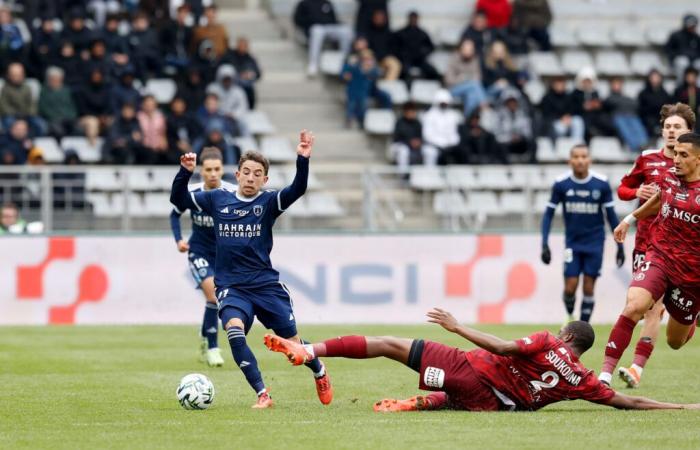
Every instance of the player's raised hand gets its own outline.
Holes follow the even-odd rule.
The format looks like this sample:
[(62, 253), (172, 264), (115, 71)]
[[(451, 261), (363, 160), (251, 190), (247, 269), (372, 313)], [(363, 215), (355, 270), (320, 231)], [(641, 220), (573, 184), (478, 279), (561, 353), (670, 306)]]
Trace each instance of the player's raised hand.
[(188, 170), (188, 171), (193, 172), (196, 166), (196, 154), (191, 152), (185, 154), (180, 157), (180, 162), (182, 166)]
[(427, 313), (428, 318), (428, 322), (434, 323), (438, 324), (444, 328), (448, 331), (453, 332), (457, 329), (459, 325), (456, 319), (447, 311), (443, 310), (439, 308), (434, 308)]
[(658, 190), (656, 186), (651, 184), (643, 184), (637, 189), (636, 196), (643, 200), (647, 200), (653, 196)]
[(189, 245), (186, 240), (181, 240), (177, 242), (177, 247), (179, 252), (183, 253), (188, 251), (189, 249)]
[(315, 138), (312, 132), (305, 129), (301, 131), (299, 143), (297, 147), (297, 154), (306, 158), (310, 158)]
[(621, 243), (623, 243), (626, 237), (626, 235), (630, 227), (630, 225), (624, 221), (621, 221), (615, 229), (613, 235), (614, 233), (614, 238), (616, 242)]

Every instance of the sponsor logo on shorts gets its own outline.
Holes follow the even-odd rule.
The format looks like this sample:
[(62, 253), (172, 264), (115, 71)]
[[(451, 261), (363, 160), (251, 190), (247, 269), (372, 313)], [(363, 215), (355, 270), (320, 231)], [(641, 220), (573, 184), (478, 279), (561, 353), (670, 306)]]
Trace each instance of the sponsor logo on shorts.
[(442, 369), (429, 366), (426, 369), (424, 373), (424, 384), (427, 386), (437, 388), (442, 388), (444, 384), (445, 374), (444, 370)]
[(635, 274), (634, 279), (636, 281), (643, 281), (645, 278), (645, 273), (641, 272), (637, 272), (639, 273)]

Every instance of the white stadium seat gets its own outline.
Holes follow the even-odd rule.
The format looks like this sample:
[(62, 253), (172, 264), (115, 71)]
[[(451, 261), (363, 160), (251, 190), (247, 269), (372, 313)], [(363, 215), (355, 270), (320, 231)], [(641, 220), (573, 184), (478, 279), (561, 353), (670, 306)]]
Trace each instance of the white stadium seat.
[(552, 44), (556, 47), (576, 47), (581, 43), (576, 35), (576, 31), (572, 24), (555, 22), (550, 28), (550, 39)]
[(540, 76), (556, 76), (564, 74), (564, 70), (556, 54), (552, 52), (532, 52), (528, 55), (529, 65), (532, 68), (533, 72)]
[(170, 202), (170, 193), (146, 193), (144, 199), (143, 205), (144, 209), (144, 214), (148, 216), (163, 217), (168, 216), (174, 207)]
[(396, 121), (395, 113), (389, 109), (369, 109), (366, 113), (364, 120), (364, 128), (367, 133), (379, 135), (390, 135), (393, 133)]
[(451, 52), (443, 51), (434, 51), (429, 55), (428, 60), (433, 66), (439, 74), (444, 75), (447, 69), (451, 56)]
[(25, 82), (28, 86), (30, 90), (33, 102), (38, 102), (40, 94), (41, 88), (41, 83), (39, 80), (32, 78), (26, 78)]
[(248, 151), (258, 151), (259, 149), (258, 144), (254, 137), (250, 136), (244, 136), (238, 137), (233, 139), (233, 141), (240, 149), (242, 153)]
[(462, 216), (468, 214), (469, 212), (464, 196), (458, 191), (442, 191), (436, 193), (433, 199), (433, 209), (435, 213), (441, 216)]
[(384, 91), (389, 94), (394, 105), (401, 105), (405, 103), (409, 100), (409, 92), (405, 82), (402, 80), (381, 80), (377, 82), (377, 86), (380, 90)]
[(44, 160), (48, 163), (62, 163), (66, 159), (63, 151), (54, 137), (38, 137), (34, 139), (34, 145), (38, 148), (42, 150)]
[(490, 216), (503, 215), (504, 211), (501, 210), (497, 195), (495, 192), (489, 191), (470, 191), (467, 196), (467, 209), (471, 212), (481, 217)]
[(88, 201), (93, 205), (94, 214), (98, 217), (119, 217), (123, 215), (125, 208), (124, 195), (120, 194), (92, 193), (88, 193), (87, 196)]
[(634, 47), (644, 47), (648, 45), (648, 42), (642, 29), (637, 25), (629, 24), (619, 25), (613, 27), (612, 32), (612, 38), (616, 45)]
[(345, 56), (342, 51), (327, 50), (322, 52), (319, 65), (321, 72), (328, 75), (339, 76), (342, 70), (344, 64)]
[(646, 38), (652, 45), (661, 46), (665, 45), (669, 37), (672, 32), (676, 31), (677, 25), (673, 26), (668, 24), (661, 24), (655, 23), (647, 25), (646, 34)]
[(455, 26), (445, 25), (439, 29), (439, 42), (448, 47), (457, 47), (460, 43), (461, 37), (463, 30), (464, 26)]
[(560, 137), (556, 139), (555, 148), (555, 152), (560, 161), (568, 161), (570, 157), (570, 152), (574, 145), (580, 144), (580, 141), (578, 139), (569, 137)]
[(565, 50), (562, 56), (561, 62), (563, 70), (567, 73), (573, 75), (577, 74), (582, 67), (588, 67), (593, 66), (593, 60), (588, 52), (580, 50)]
[(662, 74), (667, 75), (670, 73), (668, 66), (657, 52), (645, 50), (639, 50), (632, 53), (630, 63), (630, 67), (636, 75), (645, 76), (653, 69), (659, 70)]
[(517, 192), (502, 192), (500, 199), (500, 209), (507, 213), (513, 213), (522, 214), (529, 210), (531, 207), (527, 200), (525, 192), (519, 191)]
[(287, 138), (276, 136), (266, 136), (261, 139), (261, 143), (260, 147), (263, 154), (272, 162), (291, 162), (296, 160), (296, 154), (291, 144)]
[(441, 190), (446, 187), (446, 183), (441, 171), (439, 167), (412, 166), (410, 169), (410, 184), (412, 188), (420, 190)]
[(150, 171), (149, 169), (140, 167), (131, 167), (123, 172), (127, 177), (129, 188), (132, 190), (141, 191), (154, 190), (155, 188)]
[(552, 141), (549, 137), (537, 137), (537, 160), (541, 162), (553, 162), (560, 161), (554, 149), (554, 145)]
[(410, 92), (411, 94), (411, 99), (418, 103), (425, 104), (432, 104), (435, 94), (442, 87), (438, 81), (428, 80), (416, 80), (412, 83)]
[(628, 162), (632, 153), (624, 149), (617, 138), (613, 137), (608, 137), (596, 136), (591, 139), (590, 148), (592, 158), (596, 161), (605, 162)]
[(626, 57), (623, 52), (615, 50), (610, 50), (608, 51), (602, 51), (597, 54), (595, 60), (595, 65), (599, 75), (606, 76), (616, 76), (614, 75), (624, 76), (631, 75), (631, 71)]
[(467, 166), (452, 165), (445, 168), (446, 182), (449, 187), (457, 189), (470, 189), (478, 186), (478, 182), (475, 173), (475, 168)]
[(490, 189), (505, 189), (510, 187), (510, 179), (507, 166), (489, 165), (480, 166), (475, 169), (477, 176), (477, 184), (479, 188)]
[(268, 174), (268, 181), (264, 188), (269, 189), (274, 189), (278, 190), (286, 187), (287, 183), (286, 175), (284, 171), (279, 168), (275, 167), (270, 167)]
[(546, 87), (540, 80), (534, 79), (527, 82), (524, 88), (524, 90), (532, 104), (539, 104), (542, 98), (546, 92)]
[(260, 135), (271, 134), (275, 132), (275, 128), (274, 126), (265, 112), (257, 110), (252, 110), (245, 114), (246, 115), (242, 118), (246, 124), (250, 133), (254, 135)]
[(606, 24), (595, 24), (589, 22), (579, 28), (577, 34), (582, 45), (594, 47), (609, 47), (613, 45), (613, 42), (610, 35), (610, 27)]
[(108, 168), (99, 168), (91, 167), (87, 169), (86, 176), (86, 189), (90, 191), (113, 191), (123, 189), (124, 181), (121, 174), (118, 170)]
[(510, 187), (519, 189), (523, 189), (529, 187), (538, 187), (536, 186), (542, 178), (542, 174), (540, 168), (535, 165), (514, 165), (510, 167), (511, 176), (510, 180), (511, 184)]
[(166, 104), (171, 102), (175, 95), (177, 90), (177, 85), (172, 79), (166, 78), (160, 78), (158, 79), (149, 79), (146, 83), (144, 90), (146, 94), (153, 95), (158, 104)]
[(316, 192), (308, 194), (307, 201), (309, 215), (316, 217), (337, 217), (345, 215), (345, 211), (338, 201), (336, 197), (331, 194), (324, 192)]
[(291, 205), (284, 213), (290, 217), (299, 218), (305, 218), (310, 217), (310, 212), (308, 208), (307, 200), (307, 196), (303, 196)]
[(103, 139), (98, 137), (96, 143), (94, 146), (90, 144), (86, 138), (81, 136), (66, 136), (61, 141), (61, 146), (64, 152), (70, 149), (72, 149), (76, 151), (80, 159), (84, 162), (98, 162), (101, 158), (101, 151), (103, 143)]
[(641, 80), (633, 79), (628, 79), (624, 82), (622, 90), (624, 95), (637, 99), (637, 98), (644, 87), (645, 82)]

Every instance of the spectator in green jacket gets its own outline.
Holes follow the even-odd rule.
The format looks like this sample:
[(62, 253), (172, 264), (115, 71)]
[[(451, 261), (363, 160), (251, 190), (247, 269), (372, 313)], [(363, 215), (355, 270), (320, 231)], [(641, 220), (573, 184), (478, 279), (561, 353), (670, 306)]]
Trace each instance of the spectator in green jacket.
[(26, 80), (25, 71), (24, 66), (20, 63), (14, 62), (8, 65), (6, 75), (6, 82), (0, 91), (0, 114), (4, 126), (7, 130), (15, 120), (24, 119), (28, 121), (35, 135), (43, 135), (47, 129), (45, 123), (41, 118), (37, 116), (37, 107), (36, 100), (33, 96), (29, 85)]
[(46, 72), (46, 81), (42, 88), (39, 99), (38, 110), (39, 115), (47, 121), (49, 134), (59, 139), (67, 135), (74, 134), (77, 117), (77, 110), (70, 89), (64, 85), (64, 70), (55, 66), (50, 66)]

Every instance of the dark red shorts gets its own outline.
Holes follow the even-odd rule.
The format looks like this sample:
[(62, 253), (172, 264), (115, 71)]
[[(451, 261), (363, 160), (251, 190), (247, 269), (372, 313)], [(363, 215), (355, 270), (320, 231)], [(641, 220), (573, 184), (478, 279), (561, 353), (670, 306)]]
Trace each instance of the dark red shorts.
[(441, 344), (429, 341), (425, 341), (421, 360), (419, 388), (423, 390), (447, 392), (449, 400), (449, 406), (453, 408), (474, 411), (496, 411), (503, 409), (500, 402), (490, 387), (481, 382), (466, 357), (466, 352)]
[(700, 288), (691, 288), (674, 285), (660, 265), (653, 261), (645, 261), (634, 274), (630, 287), (640, 287), (650, 292), (655, 302), (663, 297), (663, 302), (670, 316), (679, 323), (685, 325), (690, 325), (695, 322), (700, 311)]

